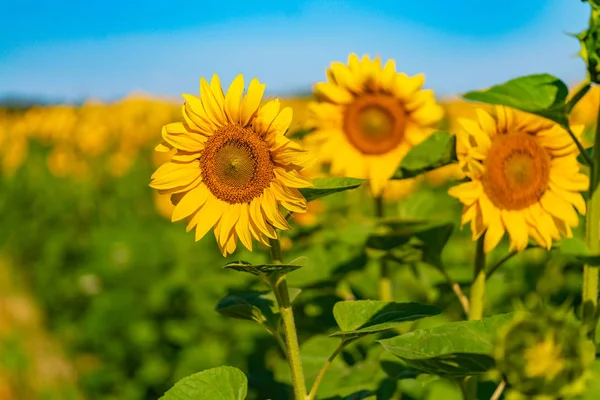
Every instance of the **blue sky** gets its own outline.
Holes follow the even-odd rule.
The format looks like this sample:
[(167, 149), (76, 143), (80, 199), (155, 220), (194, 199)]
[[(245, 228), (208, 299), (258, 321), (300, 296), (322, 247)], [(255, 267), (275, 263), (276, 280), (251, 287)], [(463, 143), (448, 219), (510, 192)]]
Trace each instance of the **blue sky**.
[(199, 78), (217, 72), (227, 86), (238, 72), (265, 82), (269, 93), (283, 95), (309, 90), (312, 84), (324, 78), (324, 69), (334, 60), (345, 61), (349, 53), (368, 54), (395, 59), (398, 69), (411, 74), (422, 72), (426, 74), (426, 85), (444, 96), (485, 87), (524, 74), (549, 72), (572, 84), (584, 77), (584, 65), (575, 55), (579, 49), (578, 43), (565, 33), (576, 33), (586, 28), (589, 5), (573, 0), (512, 0), (492, 1), (470, 0), (431, 0), (424, 2), (407, 0), (285, 1), (202, 1), (179, 2), (95, 0), (83, 1), (33, 1), (9, 3), (0, 9), (0, 98), (8, 95), (70, 101), (87, 98), (114, 99), (136, 91), (171, 97), (197, 91)]

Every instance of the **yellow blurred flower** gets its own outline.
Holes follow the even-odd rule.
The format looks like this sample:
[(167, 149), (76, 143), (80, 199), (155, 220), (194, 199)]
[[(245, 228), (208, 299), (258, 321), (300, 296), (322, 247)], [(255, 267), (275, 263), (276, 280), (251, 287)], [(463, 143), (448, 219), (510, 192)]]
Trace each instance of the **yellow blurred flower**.
[(394, 60), (389, 60), (383, 67), (379, 58), (372, 60), (366, 55), (360, 61), (356, 54), (350, 54), (347, 65), (335, 61), (327, 71), (327, 81), (316, 84), (314, 90), (320, 100), (309, 105), (310, 118), (309, 125), (317, 129), (307, 137), (319, 146), (320, 157), (331, 164), (331, 174), (369, 179), (372, 193), (376, 196), (380, 195), (389, 179), (410, 149), (433, 133), (435, 125), (442, 119), (443, 109), (436, 103), (433, 91), (421, 89), (425, 80), (422, 74), (410, 77), (403, 73), (397, 73)]
[[(510, 237), (510, 248), (520, 251), (526, 248), (530, 236), (539, 246), (550, 249), (553, 240), (559, 240), (560, 234), (572, 238), (571, 228), (578, 225), (579, 217), (575, 209), (583, 215), (586, 211), (585, 201), (579, 192), (588, 189), (589, 178), (581, 172), (577, 160), (578, 150), (568, 133), (559, 125), (540, 117), (501, 106), (492, 114), (477, 109), (477, 119), (459, 119), (462, 128), (457, 134), (457, 153), (460, 166), (470, 181), (451, 187), (448, 193), (463, 202), (462, 224), (470, 222), (474, 241), (485, 233), (484, 249), (487, 253), (495, 247), (507, 231)], [(584, 127), (572, 127), (578, 136)]]

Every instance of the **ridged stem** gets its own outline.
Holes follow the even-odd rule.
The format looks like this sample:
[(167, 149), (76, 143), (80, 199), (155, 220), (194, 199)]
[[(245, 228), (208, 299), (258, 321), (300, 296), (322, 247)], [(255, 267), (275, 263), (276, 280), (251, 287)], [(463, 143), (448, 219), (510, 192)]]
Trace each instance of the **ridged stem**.
[[(594, 254), (600, 253), (600, 109), (599, 107), (595, 131), (594, 146), (592, 149), (592, 164), (590, 170), (590, 185), (588, 193), (588, 198), (586, 220), (586, 243), (590, 251)], [(583, 308), (583, 321), (592, 320), (595, 315), (598, 301), (599, 273), (599, 266), (584, 265), (582, 298)], [(590, 334), (593, 339), (595, 332), (593, 328)]]
[[(269, 281), (279, 306), (280, 314), (282, 318), (287, 351), (287, 357), (292, 378), (295, 400), (305, 400), (307, 396), (306, 388), (301, 359), (300, 351), (295, 323), (285, 275), (276, 274), (270, 277)], [(271, 254), (273, 263), (282, 263), (281, 250), (279, 239), (269, 239), (271, 250)]]

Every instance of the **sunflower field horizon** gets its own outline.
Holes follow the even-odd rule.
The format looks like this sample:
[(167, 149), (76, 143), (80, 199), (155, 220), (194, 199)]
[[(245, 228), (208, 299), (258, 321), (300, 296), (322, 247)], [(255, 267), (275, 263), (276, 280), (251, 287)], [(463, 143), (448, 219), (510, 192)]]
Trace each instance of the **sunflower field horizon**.
[[(0, 103), (0, 400), (527, 400), (600, 400), (600, 304), (600, 0), (583, 0), (568, 7), (586, 7), (587, 28), (578, 33), (559, 33), (579, 47), (578, 65), (559, 75), (559, 61), (532, 73), (512, 76), (486, 84), (466, 67), (461, 76), (467, 89), (454, 96), (441, 95), (448, 86), (411, 64), (409, 51), (401, 58), (383, 58), (371, 36), (357, 37), (356, 49), (340, 55), (323, 36), (321, 76), (302, 89), (303, 96), (274, 96), (269, 82), (298, 82), (303, 73), (290, 67), (272, 75), (270, 65), (251, 75), (253, 59), (234, 73), (226, 56), (227, 31), (220, 39), (224, 46), (210, 56), (227, 66), (198, 77), (198, 85), (186, 88), (179, 99), (136, 92), (113, 101), (49, 102), (27, 99), (32, 87), (17, 78), (6, 85), (5, 94), (18, 87), (25, 96)], [(529, 4), (507, 3), (501, 13), (519, 14), (506, 28), (527, 42), (534, 36), (516, 27), (529, 8), (547, 4), (537, 0)], [(6, 47), (10, 59), (32, 40), (33, 32), (20, 32)], [(48, 39), (79, 34), (79, 21), (48, 33)], [(472, 19), (470, 27), (493, 48), (489, 28)], [(428, 23), (447, 24), (442, 5), (426, 17)], [(61, 79), (77, 88), (79, 78), (61, 63)], [(128, 81), (129, 54), (112, 59)], [(149, 29), (141, 19), (124, 28), (116, 17), (113, 30)], [(64, 98), (67, 88), (53, 89), (51, 83), (38, 91)], [(155, 56), (174, 54), (156, 42)], [(157, 64), (154, 71), (158, 83), (168, 81)], [(85, 28), (102, 36), (103, 29), (92, 24)], [(163, 10), (164, 24), (171, 20), (171, 10)], [(558, 40), (555, 53), (544, 60), (559, 60)], [(406, 19), (418, 12), (407, 6)], [(180, 26), (192, 23), (180, 15)], [(396, 12), (382, 3), (380, 11)], [(474, 17), (463, 14), (455, 23)], [(296, 46), (283, 35), (279, 41)]]

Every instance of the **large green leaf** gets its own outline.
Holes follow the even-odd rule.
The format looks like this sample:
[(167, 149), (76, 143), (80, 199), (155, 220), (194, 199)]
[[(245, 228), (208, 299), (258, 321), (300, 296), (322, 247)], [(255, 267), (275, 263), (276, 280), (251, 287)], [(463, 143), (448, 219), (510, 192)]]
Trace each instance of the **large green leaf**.
[(326, 178), (319, 178), (313, 179), (314, 186), (309, 188), (301, 188), (300, 191), (307, 201), (311, 201), (316, 199), (336, 193), (357, 188), (367, 180), (348, 177), (328, 177)]
[(567, 238), (569, 239), (564, 239), (558, 243), (557, 248), (559, 252), (567, 256), (572, 257), (588, 265), (596, 267), (600, 267), (600, 253), (593, 253), (582, 239), (578, 238)]
[(236, 368), (227, 366), (223, 366), (203, 371), (184, 378), (179, 381), (158, 400), (242, 400), (246, 398), (247, 392), (247, 379), (243, 372)]
[(334, 317), (341, 330), (330, 336), (339, 337), (346, 339), (379, 332), (396, 327), (399, 323), (414, 320), (439, 314), (442, 310), (436, 306), (417, 303), (412, 302), (408, 303), (387, 302), (374, 300), (355, 300), (351, 301), (344, 301), (336, 303), (333, 310)]
[(432, 135), (422, 142), (412, 148), (402, 161), (391, 179), (399, 180), (414, 177), (428, 171), (453, 163), (457, 161), (456, 152), (456, 137), (446, 132), (439, 132)]
[(495, 366), (492, 355), (495, 336), (500, 328), (511, 319), (511, 314), (500, 314), (483, 320), (454, 322), (432, 328), (418, 330), (402, 335), (379, 341), (385, 349), (401, 359), (410, 366), (426, 373), (449, 377), (459, 377), (484, 373)]
[(568, 88), (560, 79), (548, 74), (534, 74), (513, 79), (499, 85), (493, 86), (487, 90), (483, 91), (474, 91), (466, 93), (463, 97), (467, 99), (491, 104), (504, 105), (542, 116), (552, 120), (564, 126), (568, 126), (568, 121), (565, 109), (565, 105), (568, 92)]
[(262, 274), (267, 275), (274, 273), (286, 274), (307, 265), (308, 261), (307, 257), (299, 257), (289, 263), (279, 264), (262, 264), (254, 265), (245, 261), (234, 261), (226, 264), (223, 268), (227, 269), (231, 269), (242, 272), (246, 272), (257, 276)]

